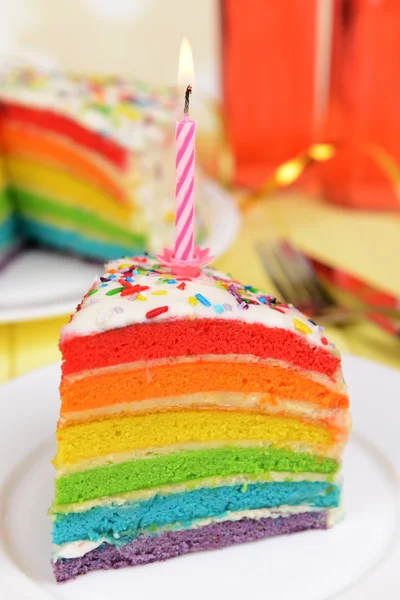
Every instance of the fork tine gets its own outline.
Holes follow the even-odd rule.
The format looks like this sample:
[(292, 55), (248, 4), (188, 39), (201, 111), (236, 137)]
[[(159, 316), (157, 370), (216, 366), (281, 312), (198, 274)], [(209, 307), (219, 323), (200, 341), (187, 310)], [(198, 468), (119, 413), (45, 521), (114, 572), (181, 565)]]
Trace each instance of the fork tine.
[(272, 250), (272, 244), (270, 243), (267, 244), (258, 242), (255, 246), (256, 246), (256, 250), (261, 262), (264, 269), (276, 290), (278, 295), (282, 298), (282, 300), (288, 301), (288, 293), (286, 288), (282, 279), (277, 272), (276, 265), (274, 260), (274, 256)]
[(292, 276), (295, 277), (299, 284), (307, 290), (308, 295), (312, 300), (311, 305), (319, 309), (321, 309), (332, 305), (334, 303), (332, 299), (320, 283), (313, 267), (309, 259), (296, 248), (287, 242), (281, 242), (282, 254), (286, 256), (288, 262), (292, 262)]
[(321, 285), (309, 260), (298, 250), (287, 242), (278, 238), (273, 238), (268, 243), (256, 243), (256, 249), (266, 272), (284, 301), (292, 303), (306, 312), (315, 313), (333, 304), (332, 300)]
[(278, 245), (275, 249), (276, 256), (276, 260), (280, 262), (281, 268), (287, 279), (291, 282), (291, 286), (293, 291), (290, 301), (294, 304), (302, 307), (306, 306), (307, 307), (311, 305), (313, 300), (312, 295), (309, 290), (304, 284), (304, 277), (296, 261), (291, 260), (291, 259), (286, 252), (282, 252), (280, 247)]

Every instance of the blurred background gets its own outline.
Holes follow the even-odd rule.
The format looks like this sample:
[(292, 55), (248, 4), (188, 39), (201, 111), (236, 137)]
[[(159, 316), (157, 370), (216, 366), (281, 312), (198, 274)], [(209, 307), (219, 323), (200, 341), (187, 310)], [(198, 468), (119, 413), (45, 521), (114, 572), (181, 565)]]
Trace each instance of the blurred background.
[[(117, 143), (137, 166), (135, 172), (123, 173), (129, 193), (134, 186), (139, 200), (135, 215), (135, 235), (143, 233), (148, 248), (158, 249), (173, 236), (174, 182), (174, 122), (182, 114), (183, 99), (176, 85), (181, 38), (188, 37), (193, 51), (195, 76), (190, 115), (197, 123), (196, 207), (200, 242), (211, 246), (215, 266), (241, 280), (296, 305), (327, 328), (327, 333), (341, 351), (357, 354), (400, 368), (400, 119), (397, 67), (400, 57), (400, 3), (396, 0), (205, 0), (56, 0), (0, 0), (0, 103), (0, 141), (3, 159), (3, 187), (19, 239), (2, 264), (0, 295), (0, 382), (58, 359), (58, 330), (100, 269), (100, 261), (112, 256), (81, 252), (41, 238), (28, 223), (35, 202), (27, 206), (27, 194), (49, 194), (49, 164), (71, 178), (70, 141), (76, 150), (77, 138), (71, 128), (63, 131), (64, 157), (52, 162), (38, 141), (37, 130), (44, 126), (53, 141), (48, 112), (65, 115), (103, 140)], [(95, 159), (97, 195), (104, 166), (109, 190), (114, 179), (109, 166)], [(60, 177), (52, 192), (67, 204), (70, 182)], [(15, 106), (46, 111), (46, 123), (25, 112), (23, 119)], [(81, 154), (77, 178), (90, 157)], [(93, 215), (106, 218), (96, 200)], [(118, 111), (119, 120), (107, 121), (105, 115), (115, 116)], [(116, 78), (113, 84), (103, 82), (108, 75)], [(49, 222), (50, 216), (42, 213), (41, 224)]]

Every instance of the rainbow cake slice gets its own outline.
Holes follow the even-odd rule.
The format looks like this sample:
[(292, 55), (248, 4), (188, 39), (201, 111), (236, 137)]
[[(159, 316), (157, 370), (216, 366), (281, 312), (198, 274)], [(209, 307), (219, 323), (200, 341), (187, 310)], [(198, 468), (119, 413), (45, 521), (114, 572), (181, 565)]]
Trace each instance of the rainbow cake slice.
[(133, 81), (109, 77), (92, 77), (46, 73), (25, 68), (11, 70), (3, 74), (0, 80), (0, 141), (6, 166), (9, 190), (20, 226), (20, 230), (28, 240), (103, 261), (134, 251), (142, 252), (148, 245), (148, 239), (154, 223), (148, 223), (146, 211), (146, 192), (140, 183), (148, 169), (158, 164), (159, 154), (168, 143), (173, 132), (175, 102), (174, 93), (169, 88), (152, 87)]
[(54, 574), (59, 583), (94, 570), (140, 565), (195, 551), (213, 549), (281, 534), (330, 527), (338, 516), (341, 491), (340, 459), (349, 434), (348, 399), (341, 372), (340, 357), (318, 326), (297, 310), (206, 266), (196, 279), (177, 277), (146, 255), (108, 263), (103, 276), (96, 280), (61, 335), (62, 354), (61, 413), (57, 433), (55, 499), (51, 508)]
[(7, 188), (6, 180), (5, 176), (3, 163), (0, 160), (0, 268), (5, 265), (9, 257), (17, 248), (18, 244), (15, 219)]

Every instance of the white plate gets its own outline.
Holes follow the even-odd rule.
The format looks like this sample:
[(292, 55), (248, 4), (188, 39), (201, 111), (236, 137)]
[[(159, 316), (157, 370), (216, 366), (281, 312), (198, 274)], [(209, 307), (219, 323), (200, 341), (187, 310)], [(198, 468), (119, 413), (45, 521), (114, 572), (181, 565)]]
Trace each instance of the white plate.
[[(1, 272), (0, 315), (0, 324), (58, 316), (73, 312), (95, 275), (102, 272), (102, 265), (81, 260), (72, 256), (63, 255), (49, 250), (30, 249), (22, 252)], [(208, 181), (202, 181), (202, 195), (207, 202), (209, 222), (208, 238), (201, 245), (211, 249), (211, 254), (216, 257), (224, 253), (234, 240), (239, 228), (240, 219), (238, 209), (229, 195), (215, 183)]]
[(49, 462), (54, 452), (54, 432), (59, 406), (58, 397), (59, 365), (50, 366), (9, 382), (0, 388), (2, 417), (0, 427), (0, 595), (5, 600), (44, 600), (50, 598), (81, 600), (108, 600), (116, 597), (173, 600), (212, 600), (229, 596), (230, 600), (269, 598), (276, 600), (318, 600), (339, 597), (343, 600), (398, 599), (400, 592), (400, 544), (399, 527), (400, 505), (398, 483), (400, 471), (400, 372), (355, 357), (344, 357), (344, 367), (351, 395), (354, 430), (345, 459), (345, 498), (347, 513), (344, 521), (331, 530), (308, 532), (286, 537), (275, 538), (212, 552), (204, 552), (146, 566), (105, 572), (95, 572), (71, 582), (57, 586), (53, 580), (50, 565), (50, 523), (45, 513), (52, 500), (53, 472)]

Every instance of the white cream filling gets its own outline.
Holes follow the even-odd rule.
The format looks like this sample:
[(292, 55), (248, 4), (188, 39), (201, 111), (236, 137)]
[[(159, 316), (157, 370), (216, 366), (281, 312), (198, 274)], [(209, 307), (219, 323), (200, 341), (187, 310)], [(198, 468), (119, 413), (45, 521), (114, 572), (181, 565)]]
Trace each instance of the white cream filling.
[[(291, 506), (283, 505), (279, 507), (250, 510), (246, 510), (233, 512), (228, 515), (215, 516), (199, 520), (194, 523), (189, 527), (184, 527), (178, 523), (173, 525), (173, 531), (189, 529), (197, 529), (209, 525), (226, 521), (237, 521), (245, 518), (254, 519), (286, 517), (290, 515), (299, 514), (309, 512), (330, 512), (330, 510), (303, 505)], [(59, 545), (53, 545), (52, 555), (54, 560), (75, 558), (84, 556), (85, 554), (98, 547), (105, 542), (110, 542), (105, 538), (100, 538), (96, 541), (84, 540), (80, 540)], [(171, 529), (170, 525), (169, 527), (162, 527), (157, 530), (157, 534)], [(114, 534), (114, 538), (118, 539), (118, 534)]]

